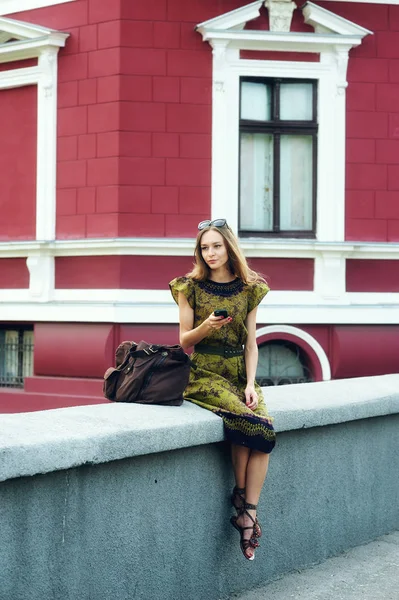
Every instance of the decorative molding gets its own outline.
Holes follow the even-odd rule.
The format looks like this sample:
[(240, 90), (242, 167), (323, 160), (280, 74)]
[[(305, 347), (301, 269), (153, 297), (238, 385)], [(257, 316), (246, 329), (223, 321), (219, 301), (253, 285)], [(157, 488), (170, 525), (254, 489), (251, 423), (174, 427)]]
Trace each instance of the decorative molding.
[(322, 373), (322, 380), (326, 381), (331, 379), (331, 369), (329, 360), (324, 350), (317, 340), (308, 333), (296, 327), (285, 325), (273, 325), (271, 326), (267, 326), (257, 329), (256, 334), (256, 338), (258, 339), (268, 335), (282, 333), (302, 340), (313, 349), (319, 361)]
[(314, 4), (311, 2), (306, 2), (301, 9), (304, 17), (305, 23), (314, 27), (316, 33), (325, 33), (325, 32), (347, 36), (359, 36), (362, 38), (367, 35), (372, 33), (371, 31), (350, 21)]
[[(195, 239), (155, 239), (147, 238), (123, 239), (92, 239), (44, 242), (40, 241), (0, 243), (0, 257), (28, 257), (27, 262), (30, 273), (30, 288), (26, 290), (0, 290), (0, 321), (24, 321), (96, 322), (139, 323), (177, 323), (178, 313), (168, 290), (112, 290), (84, 289), (74, 290), (54, 289), (54, 257), (61, 256), (150, 255), (167, 256), (191, 256)], [(345, 243), (323, 243), (315, 241), (274, 240), (268, 241), (260, 240), (242, 240), (241, 244), (247, 256), (271, 258), (311, 258), (315, 260), (314, 291), (271, 291), (259, 308), (259, 323), (312, 324), (394, 324), (399, 322), (399, 293), (345, 293), (345, 259), (384, 259), (399, 260), (399, 244)]]
[(202, 34), (208, 30), (227, 30), (239, 27), (243, 28), (247, 22), (260, 16), (260, 10), (264, 0), (256, 0), (255, 2), (235, 10), (231, 11), (220, 16), (206, 21), (196, 26), (196, 30)]
[(268, 10), (269, 16), (269, 23), (270, 31), (281, 32), (288, 32), (290, 31), (293, 12), (297, 7), (295, 3), (290, 0), (266, 0), (265, 5)]
[(0, 72), (0, 91), (3, 89), (9, 89), (18, 87), (22, 87), (28, 85), (37, 85), (41, 75), (41, 70), (37, 67), (29, 67), (27, 68), (22, 68), (13, 70), (9, 70)]
[(1, 0), (0, 7), (0, 15), (7, 15), (45, 7), (52, 6), (73, 1), (76, 0)]
[(25, 40), (41, 38), (49, 35), (53, 33), (53, 30), (37, 25), (4, 17), (0, 17), (0, 31), (10, 34), (11, 38), (15, 38), (18, 40)]
[(223, 68), (225, 64), (226, 58), (227, 42), (224, 40), (219, 41), (214, 39), (211, 43), (212, 49), (213, 61), (214, 67), (217, 71), (218, 68)]
[(337, 68), (337, 94), (341, 96), (345, 94), (348, 84), (346, 80), (347, 69), (349, 57), (349, 53), (350, 47), (344, 48), (335, 49), (334, 56)]
[[(39, 295), (34, 302), (30, 290), (0, 290), (0, 318), (2, 322), (13, 321), (35, 322), (39, 321), (50, 322), (130, 323), (149, 323), (178, 324), (178, 308), (171, 298), (169, 291), (146, 290), (98, 290), (55, 290), (52, 300), (48, 302), (43, 301)], [(390, 325), (399, 323), (399, 294), (362, 294), (359, 300), (359, 294), (347, 294), (346, 304), (324, 304), (318, 295), (312, 292), (272, 292), (267, 295), (268, 300), (261, 303), (258, 310), (258, 323), (296, 325), (300, 324), (343, 325)], [(389, 302), (384, 298), (389, 296)]]
[(32, 300), (43, 302), (51, 302), (54, 291), (54, 257), (43, 255), (39, 256), (30, 256), (27, 260), (27, 265), (30, 275), (30, 280), (29, 293)]
[[(0, 33), (1, 37), (0, 50), (0, 62), (9, 62), (37, 57), (39, 56), (40, 52), (52, 47), (58, 49), (65, 46), (66, 40), (69, 34), (60, 32), (43, 27), (26, 23), (3, 17), (0, 17)], [(6, 41), (15, 37), (17, 41)]]
[(314, 291), (322, 298), (324, 303), (339, 303), (342, 305), (349, 301), (346, 295), (346, 258), (341, 254), (325, 252), (315, 258), (314, 269)]
[(343, 45), (351, 48), (360, 45), (362, 41), (362, 36), (358, 35), (346, 35), (323, 33), (317, 33), (291, 32), (287, 33), (283, 32), (273, 32), (265, 30), (258, 31), (254, 30), (229, 30), (207, 31), (203, 32), (203, 41), (208, 41), (212, 46), (217, 41), (227, 43), (229, 48), (233, 48), (241, 50), (270, 51), (319, 53)]
[[(18, 241), (0, 242), (0, 258), (14, 258), (41, 255), (60, 256), (106, 256), (129, 255), (168, 256), (192, 256), (196, 238), (105, 238), (101, 239), (87, 238), (74, 240), (32, 241)], [(302, 259), (307, 258), (316, 259), (325, 255), (329, 257), (333, 256), (350, 259), (399, 260), (399, 243), (391, 242), (387, 243), (359, 242), (322, 242), (315, 240), (273, 239), (255, 238), (242, 238), (239, 243), (247, 257), (272, 258), (295, 258)]]
[[(264, 30), (237, 30), (226, 27), (233, 21), (222, 24), (222, 17), (218, 17), (219, 21), (207, 21), (197, 28), (204, 40), (209, 42), (213, 49), (212, 160), (212, 218), (228, 214), (230, 224), (235, 231), (238, 227), (238, 205), (239, 199), (238, 178), (231, 177), (231, 170), (239, 167), (239, 112), (240, 76), (318, 79), (319, 130), (318, 139), (317, 238), (324, 241), (340, 242), (344, 240), (345, 194), (345, 159), (346, 75), (349, 49), (358, 45), (369, 31), (309, 2), (303, 8), (306, 18), (314, 27), (323, 29), (322, 33), (273, 32)], [(243, 49), (319, 53), (321, 59), (317, 62), (305, 62), (240, 59), (239, 52)]]

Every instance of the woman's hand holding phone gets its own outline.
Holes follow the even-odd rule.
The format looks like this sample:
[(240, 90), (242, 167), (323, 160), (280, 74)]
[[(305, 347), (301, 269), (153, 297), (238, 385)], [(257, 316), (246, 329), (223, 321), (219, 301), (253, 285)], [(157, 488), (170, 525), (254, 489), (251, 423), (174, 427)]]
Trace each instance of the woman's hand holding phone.
[(210, 329), (218, 330), (232, 321), (232, 317), (228, 316), (227, 310), (223, 309), (217, 309), (208, 317), (207, 321)]

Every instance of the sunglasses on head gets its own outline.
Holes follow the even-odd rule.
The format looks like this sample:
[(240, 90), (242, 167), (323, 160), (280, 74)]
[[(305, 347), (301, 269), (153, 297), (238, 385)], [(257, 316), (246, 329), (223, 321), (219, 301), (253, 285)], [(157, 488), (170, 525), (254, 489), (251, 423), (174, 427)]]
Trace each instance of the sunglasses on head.
[(201, 230), (205, 228), (213, 226), (216, 227), (223, 227), (227, 225), (227, 223), (226, 219), (216, 219), (214, 220), (207, 220), (201, 221), (198, 225), (198, 230)]

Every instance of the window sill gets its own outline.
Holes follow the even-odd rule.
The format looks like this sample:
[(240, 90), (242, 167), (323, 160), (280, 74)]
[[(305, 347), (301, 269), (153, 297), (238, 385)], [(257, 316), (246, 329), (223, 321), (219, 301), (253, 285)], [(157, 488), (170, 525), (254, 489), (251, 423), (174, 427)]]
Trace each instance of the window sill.
[(302, 232), (298, 231), (276, 232), (250, 231), (239, 231), (239, 237), (247, 239), (282, 239), (286, 240), (290, 239), (295, 240), (299, 239), (310, 240), (316, 240), (316, 234), (312, 232), (306, 231)]

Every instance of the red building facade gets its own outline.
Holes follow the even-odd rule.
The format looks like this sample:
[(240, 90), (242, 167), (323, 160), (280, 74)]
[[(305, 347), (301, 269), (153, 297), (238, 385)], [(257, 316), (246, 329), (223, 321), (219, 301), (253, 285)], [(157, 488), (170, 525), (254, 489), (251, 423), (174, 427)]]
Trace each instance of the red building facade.
[(167, 288), (168, 281), (190, 269), (197, 223), (206, 218), (226, 217), (238, 234), (251, 266), (265, 274), (272, 290), (260, 307), (258, 337), (264, 378), (271, 376), (277, 362), (284, 363), (295, 350), (310, 379), (319, 380), (396, 372), (399, 362), (399, 6), (385, 2), (328, 1), (301, 4), (283, 0), (247, 2), (235, 0), (5, 0), (0, 19), (0, 170), (2, 182), (0, 232), (0, 335), (15, 342), (15, 331), (34, 341), (34, 378), (21, 361), (26, 390), (0, 390), (0, 402), (17, 410), (98, 401), (99, 379), (113, 360), (114, 347), (124, 338), (176, 344), (178, 313)]

